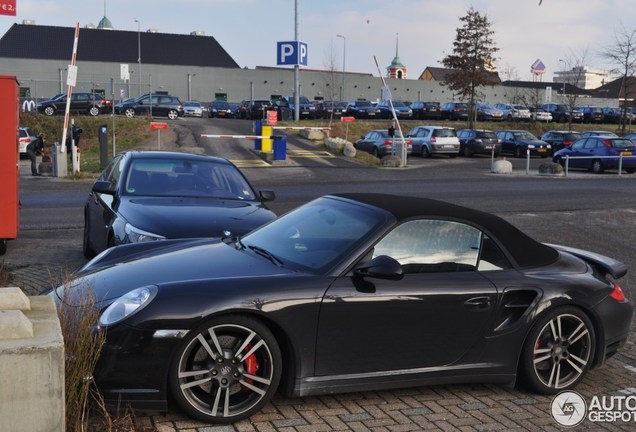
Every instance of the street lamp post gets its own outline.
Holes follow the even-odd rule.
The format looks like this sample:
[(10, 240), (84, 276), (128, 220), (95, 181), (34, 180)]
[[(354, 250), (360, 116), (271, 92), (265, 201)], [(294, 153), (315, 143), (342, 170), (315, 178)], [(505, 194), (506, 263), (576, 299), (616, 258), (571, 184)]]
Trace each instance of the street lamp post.
[(563, 84), (562, 89), (562, 95), (565, 96), (565, 73), (568, 71), (564, 70), (567, 68), (567, 64), (566, 63), (563, 59), (559, 59), (559, 62), (562, 62), (564, 66)]
[(139, 96), (143, 95), (142, 94), (141, 77), (141, 52), (140, 31), (140, 21), (136, 18), (133, 20), (137, 23), (138, 27), (138, 72), (137, 70), (138, 75), (139, 91)]
[(188, 100), (192, 100), (191, 97), (191, 85), (192, 77), (197, 75), (195, 74), (188, 73), (187, 75), (188, 79)]
[(343, 58), (342, 79), (342, 89), (340, 98), (342, 102), (345, 89), (345, 71), (346, 51), (346, 37), (342, 35), (338, 34), (336, 36), (343, 39)]

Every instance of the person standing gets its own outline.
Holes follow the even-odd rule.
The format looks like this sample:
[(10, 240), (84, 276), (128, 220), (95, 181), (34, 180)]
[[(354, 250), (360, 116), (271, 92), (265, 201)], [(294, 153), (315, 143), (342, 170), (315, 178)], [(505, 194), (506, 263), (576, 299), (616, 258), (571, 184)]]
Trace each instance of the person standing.
[(44, 148), (44, 134), (40, 133), (36, 139), (32, 140), (27, 146), (26, 151), (27, 155), (31, 161), (31, 171), (33, 176), (41, 176), (37, 169), (37, 155), (41, 154)]

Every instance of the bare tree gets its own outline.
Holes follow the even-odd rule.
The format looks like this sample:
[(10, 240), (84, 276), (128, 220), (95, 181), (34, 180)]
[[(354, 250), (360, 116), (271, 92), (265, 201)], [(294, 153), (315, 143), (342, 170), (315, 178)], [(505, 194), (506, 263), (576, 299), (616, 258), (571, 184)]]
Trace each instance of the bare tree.
[[(340, 95), (344, 92), (342, 76), (343, 71), (339, 71), (338, 64), (336, 58), (336, 51), (332, 42), (328, 50), (325, 54), (324, 68), (327, 73), (324, 76), (324, 90), (325, 98), (333, 104), (333, 102), (340, 99)], [(331, 127), (333, 119), (334, 107), (332, 104), (330, 113), (328, 126)]]
[(628, 108), (627, 103), (630, 88), (634, 83), (633, 75), (636, 73), (636, 28), (628, 31), (625, 27), (621, 25), (621, 29), (615, 34), (615, 40), (614, 44), (601, 53), (601, 56), (617, 67), (611, 70), (611, 73), (620, 74), (621, 78), (621, 88), (619, 94), (619, 100), (622, 95), (623, 103), (621, 107), (621, 117), (620, 126), (621, 132), (625, 133), (627, 122), (627, 112)]
[(480, 95), (477, 89), (481, 86), (492, 86), (499, 83), (498, 75), (492, 69), (495, 58), (495, 54), (498, 50), (494, 41), (494, 32), (487, 17), (471, 7), (465, 16), (459, 18), (463, 26), (456, 29), (456, 35), (453, 45), (453, 53), (446, 56), (441, 62), (445, 67), (454, 70), (445, 77), (444, 85), (448, 86), (452, 91), (460, 95), (461, 100), (468, 100), (470, 108), (469, 123), (469, 128), (473, 128), (475, 103)]
[[(567, 73), (563, 75), (562, 85), (562, 96), (563, 100), (567, 106), (569, 114), (568, 119), (568, 128), (572, 130), (573, 113), (575, 109), (577, 100), (581, 96), (578, 90), (583, 83), (584, 79), (588, 54), (588, 50), (586, 47), (577, 54), (573, 52), (563, 61), (565, 64)], [(575, 88), (568, 91), (567, 84)]]

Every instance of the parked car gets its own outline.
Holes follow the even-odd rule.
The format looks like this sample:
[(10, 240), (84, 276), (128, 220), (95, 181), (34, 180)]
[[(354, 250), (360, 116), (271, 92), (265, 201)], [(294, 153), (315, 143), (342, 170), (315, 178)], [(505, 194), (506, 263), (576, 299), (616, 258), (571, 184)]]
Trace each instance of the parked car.
[(619, 136), (618, 135), (614, 133), (609, 131), (599, 130), (594, 130), (590, 131), (586, 131), (581, 134), (580, 138), (586, 138), (592, 136), (598, 136), (612, 138), (616, 138)]
[(503, 121), (504, 117), (503, 111), (487, 103), (480, 103), (482, 102), (476, 104), (476, 117), (478, 121)]
[(211, 102), (208, 108), (208, 118), (230, 118), (234, 117), (230, 104), (226, 101), (222, 100), (216, 100)]
[(627, 139), (631, 140), (632, 142), (636, 142), (636, 133), (632, 133), (625, 135), (624, 138)]
[[(354, 147), (359, 150), (369, 153), (379, 158), (399, 152), (398, 146), (399, 144), (399, 138), (390, 136), (387, 129), (378, 129), (376, 130), (372, 130), (353, 143)], [(412, 144), (411, 140), (405, 138), (407, 149), (407, 155), (412, 153)]]
[(115, 114), (123, 114), (127, 117), (131, 118), (140, 115), (165, 116), (173, 120), (184, 115), (183, 105), (177, 97), (164, 94), (145, 94), (135, 99), (116, 104), (115, 109)]
[(346, 111), (347, 106), (346, 102), (334, 101), (320, 101), (315, 105), (316, 107), (317, 118), (328, 119), (332, 118), (332, 114), (334, 119), (340, 119)]
[[(309, 100), (306, 96), (301, 95), (299, 98), (299, 119), (315, 119), (317, 116), (316, 112), (316, 108)], [(286, 96), (283, 98), (287, 103), (292, 112), (292, 118), (295, 118), (295, 105), (294, 96)]]
[[(484, 382), (512, 387), (516, 382), (541, 395), (576, 389), (590, 369), (599, 367), (628, 342), (635, 307), (620, 287), (628, 268), (623, 263), (598, 253), (536, 241), (499, 216), (448, 203), (419, 197), (362, 193), (323, 196), (295, 209), (259, 229), (228, 242), (212, 239), (188, 239), (119, 246), (87, 263), (50, 296), (71, 308), (86, 307), (86, 299), (91, 297), (105, 341), (92, 376), (107, 405), (167, 411), (169, 399), (185, 414), (206, 423), (233, 423), (257, 414), (278, 391), (288, 397), (413, 386)], [(614, 364), (598, 374), (613, 373)]]
[(542, 109), (550, 113), (551, 113), (553, 121), (562, 123), (569, 122), (571, 117), (572, 122), (581, 123), (583, 120), (583, 113), (579, 110), (575, 108), (571, 112), (569, 106), (565, 104), (553, 103), (547, 103), (542, 105)]
[(524, 130), (503, 130), (495, 132), (497, 136), (501, 141), (501, 151), (504, 153), (510, 153), (518, 158), (525, 157), (529, 148), (530, 150), (530, 154), (546, 157), (552, 154), (551, 145), (548, 143), (539, 139), (529, 132)]
[(431, 101), (414, 101), (410, 106), (413, 112), (413, 118), (421, 120), (436, 120), (442, 118), (441, 104), (439, 102)]
[(531, 119), (532, 121), (550, 123), (553, 119), (552, 114), (549, 112), (539, 107), (528, 107), (529, 111), (530, 111)]
[(621, 119), (622, 115), (620, 108), (614, 108), (606, 107), (602, 109), (604, 117), (604, 123), (615, 124), (619, 124)]
[[(636, 144), (628, 139), (615, 137), (591, 136), (592, 137), (582, 138), (573, 143), (570, 147), (563, 148), (554, 154), (553, 161), (564, 166), (568, 157), (568, 167), (573, 168), (584, 168), (598, 174), (602, 173), (607, 169), (617, 169), (619, 165), (619, 158), (616, 156), (632, 156), (636, 155)], [(632, 173), (636, 172), (636, 159), (628, 158), (622, 159), (622, 167), (627, 173)], [(575, 157), (586, 157), (579, 159)], [(616, 158), (607, 158), (611, 156)]]
[(497, 103), (495, 107), (503, 112), (503, 116), (506, 121), (528, 121), (532, 118), (530, 110), (528, 107), (522, 105), (506, 103)]
[[(112, 109), (112, 103), (100, 94), (96, 93), (89, 93), (77, 92), (71, 94), (70, 111), (74, 113), (87, 114), (93, 116), (105, 113), (110, 113)], [(67, 98), (67, 94), (58, 94), (47, 100), (41, 101), (36, 104), (37, 111), (46, 115), (51, 116), (57, 114), (62, 114), (66, 111)]]
[(248, 119), (264, 119), (266, 111), (270, 109), (272, 105), (271, 101), (267, 99), (259, 99), (250, 101), (247, 108), (246, 117)]
[(26, 155), (26, 149), (28, 145), (32, 141), (36, 139), (36, 136), (31, 135), (30, 131), (28, 127), (18, 127), (19, 137), (19, 155)]
[(84, 208), (83, 252), (87, 259), (110, 247), (123, 244), (178, 238), (240, 236), (275, 218), (274, 214), (263, 203), (274, 198), (274, 193), (270, 191), (256, 192), (236, 166), (222, 158), (178, 152), (140, 151), (128, 151), (116, 156), (93, 184)]
[(467, 103), (459, 102), (448, 102), (441, 105), (441, 115), (442, 119), (453, 120), (467, 120), (469, 113), (469, 107)]
[[(398, 119), (413, 119), (413, 112), (411, 108), (403, 102), (398, 100), (392, 101), (393, 108)], [(392, 119), (393, 117), (390, 103), (387, 99), (379, 102), (376, 108), (380, 110), (380, 117), (386, 119)]]
[(242, 100), (238, 106), (236, 112), (236, 118), (241, 119), (247, 119), (248, 109), (250, 104), (250, 100)]
[(346, 116), (352, 116), (358, 119), (371, 119), (380, 118), (381, 116), (380, 110), (376, 107), (370, 102), (366, 100), (361, 101), (359, 100), (348, 102), (345, 113)]
[(583, 123), (604, 123), (604, 116), (603, 109), (600, 107), (585, 106), (580, 108), (580, 109), (583, 114)]
[(467, 157), (471, 157), (476, 154), (482, 154), (490, 156), (498, 157), (501, 151), (501, 145), (500, 140), (493, 131), (480, 129), (462, 129), (457, 131), (457, 136), (459, 140), (460, 144), (459, 154)]
[(199, 117), (199, 118), (203, 117), (203, 107), (201, 103), (197, 101), (187, 101), (183, 103), (184, 116)]
[(550, 144), (552, 149), (553, 153), (563, 148), (571, 145), (575, 141), (581, 137), (581, 133), (576, 131), (560, 130), (550, 130), (543, 133), (540, 139)]
[(458, 155), (460, 147), (460, 143), (454, 128), (438, 126), (419, 126), (410, 130), (406, 136), (412, 141), (413, 149), (413, 153), (425, 158), (435, 155), (447, 155), (452, 158)]
[(272, 98), (271, 105), (267, 110), (277, 110), (277, 119), (281, 121), (288, 121), (294, 119), (294, 114), (287, 101), (281, 98), (273, 99)]

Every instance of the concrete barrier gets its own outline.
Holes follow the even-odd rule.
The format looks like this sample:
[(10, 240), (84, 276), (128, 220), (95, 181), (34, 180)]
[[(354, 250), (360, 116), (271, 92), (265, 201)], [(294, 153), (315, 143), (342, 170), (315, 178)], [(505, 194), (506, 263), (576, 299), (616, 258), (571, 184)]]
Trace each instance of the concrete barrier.
[[(65, 366), (64, 345), (60, 324), (53, 298), (47, 296), (25, 297), (18, 288), (0, 288), (0, 312), (6, 319), (2, 326), (5, 338), (0, 337), (0, 431), (58, 432), (65, 432), (64, 370)], [(18, 337), (25, 327), (32, 329), (32, 336)]]

